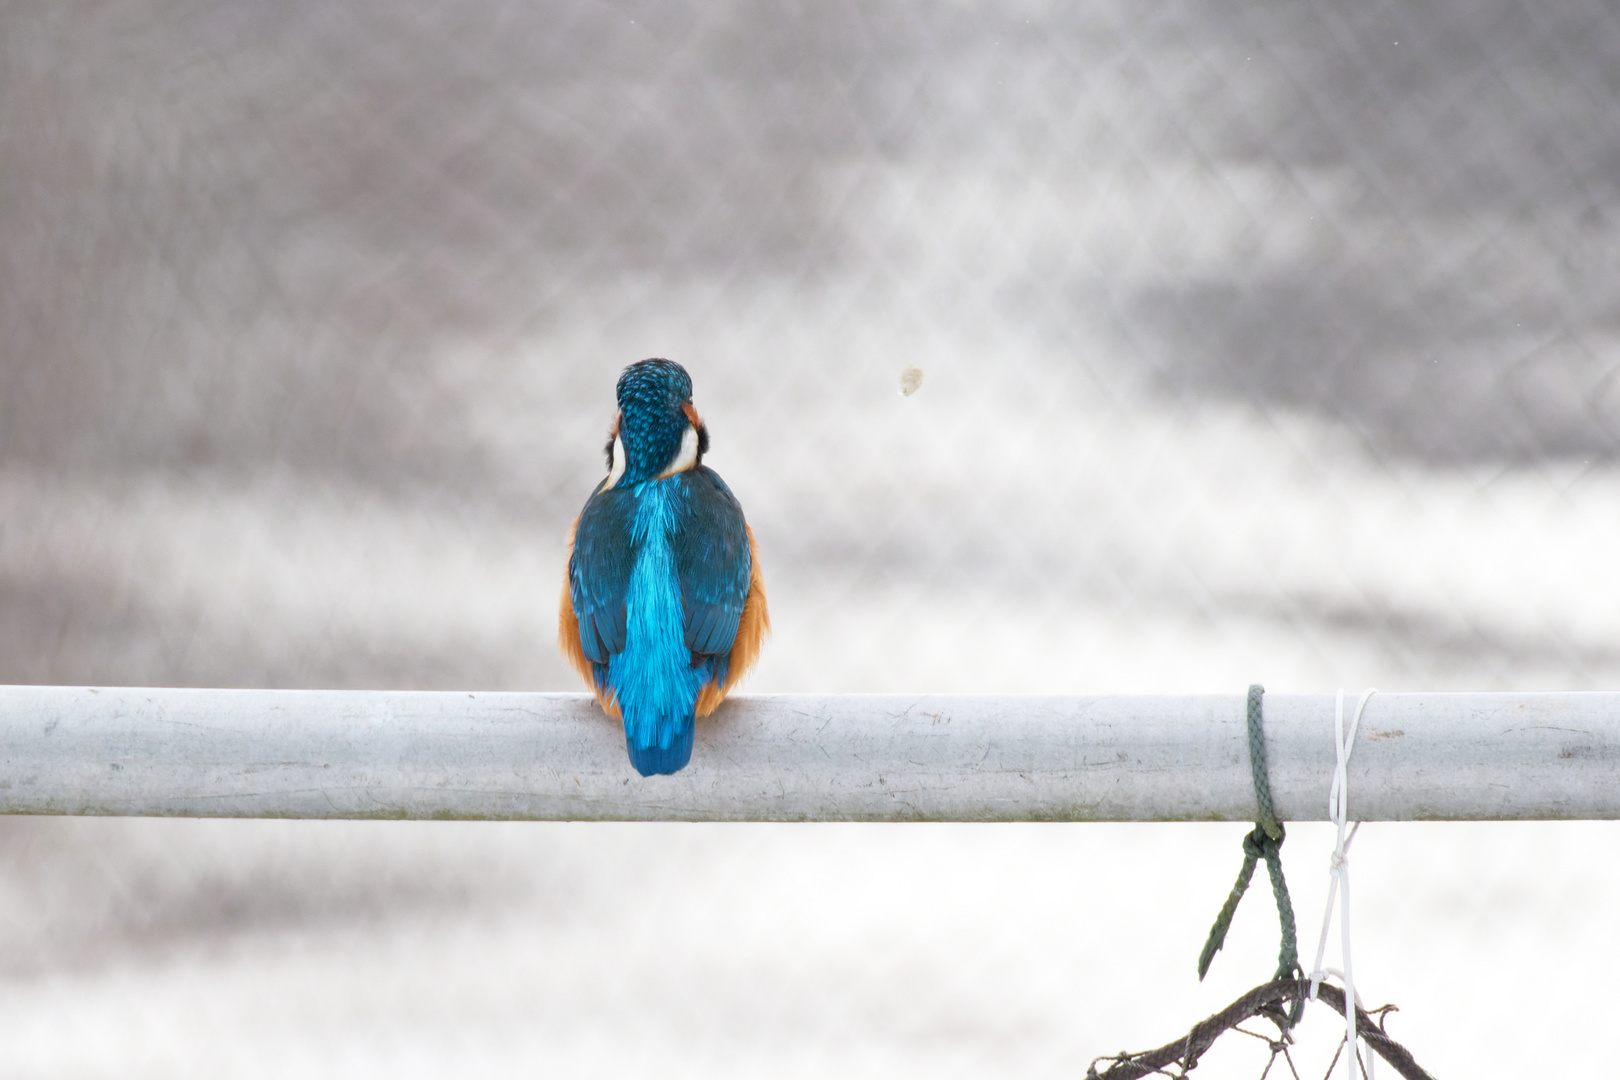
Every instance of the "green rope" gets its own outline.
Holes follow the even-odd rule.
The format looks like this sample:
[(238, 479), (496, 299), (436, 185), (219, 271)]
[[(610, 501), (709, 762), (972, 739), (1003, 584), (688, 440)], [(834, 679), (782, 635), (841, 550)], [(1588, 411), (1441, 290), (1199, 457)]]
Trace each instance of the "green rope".
[[(1200, 980), (1204, 978), (1215, 954), (1221, 949), (1238, 904), (1249, 886), (1257, 863), (1265, 859), (1278, 911), (1281, 933), (1281, 946), (1276, 979), (1296, 977), (1301, 971), (1298, 959), (1295, 919), (1280, 860), (1280, 848), (1286, 832), (1276, 818), (1269, 785), (1263, 730), (1263, 686), (1254, 685), (1249, 688), (1247, 699), (1247, 727), (1252, 776), (1259, 812), (1259, 822), (1243, 839), (1244, 863), (1236, 881), (1213, 925), (1199, 958), (1198, 973)], [(1303, 1001), (1297, 1003), (1289, 1024), (1297, 1023), (1302, 1010)]]
[(1248, 742), (1253, 783), (1260, 813), (1257, 824), (1271, 840), (1280, 843), (1284, 836), (1283, 828), (1276, 818), (1269, 785), (1263, 726), (1263, 686), (1256, 684), (1249, 687), (1246, 706)]

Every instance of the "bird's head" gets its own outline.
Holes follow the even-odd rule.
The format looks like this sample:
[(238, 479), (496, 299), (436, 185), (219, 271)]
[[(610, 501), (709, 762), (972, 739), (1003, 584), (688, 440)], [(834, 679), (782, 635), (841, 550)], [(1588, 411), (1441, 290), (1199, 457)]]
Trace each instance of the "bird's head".
[(617, 382), (618, 413), (614, 422), (607, 448), (609, 474), (602, 489), (660, 478), (695, 467), (709, 446), (706, 428), (692, 404), (692, 381), (682, 365), (666, 359), (647, 359), (629, 365)]

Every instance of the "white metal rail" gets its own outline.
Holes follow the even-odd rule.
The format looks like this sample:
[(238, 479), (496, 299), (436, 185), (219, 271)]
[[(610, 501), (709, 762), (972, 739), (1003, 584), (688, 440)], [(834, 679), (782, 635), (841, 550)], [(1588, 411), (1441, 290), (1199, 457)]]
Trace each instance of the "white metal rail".
[[(619, 730), (584, 694), (281, 691), (0, 686), (0, 813), (238, 817), (604, 820), (1124, 821), (1251, 820), (1255, 814), (1241, 694), (1158, 696), (769, 695), (736, 698), (701, 725), (691, 766), (673, 777), (641, 778), (628, 765)], [(1620, 819), (1620, 693), (1385, 693), (1367, 707), (1350, 768), (1351, 817), (1362, 819)], [(1283, 820), (1323, 820), (1333, 763), (1333, 696), (1273, 694), (1265, 698), (1266, 737), (1275, 805)]]

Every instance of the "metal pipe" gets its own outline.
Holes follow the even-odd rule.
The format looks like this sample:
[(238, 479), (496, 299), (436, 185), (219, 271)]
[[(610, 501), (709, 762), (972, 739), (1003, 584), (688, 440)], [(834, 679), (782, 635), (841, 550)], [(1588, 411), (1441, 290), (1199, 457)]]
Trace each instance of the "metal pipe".
[[(1243, 695), (1113, 696), (764, 695), (734, 698), (700, 727), (692, 765), (674, 777), (640, 778), (628, 765), (619, 728), (584, 694), (300, 691), (39, 687), (0, 687), (0, 813), (230, 817), (598, 820), (1122, 821), (1252, 820), (1256, 812), (1246, 745)], [(1608, 819), (1620, 817), (1620, 693), (1385, 693), (1369, 703), (1349, 768), (1351, 817), (1363, 820), (1482, 819)], [(1334, 761), (1332, 695), (1271, 694), (1264, 703), (1274, 805), (1284, 820), (1323, 820)]]

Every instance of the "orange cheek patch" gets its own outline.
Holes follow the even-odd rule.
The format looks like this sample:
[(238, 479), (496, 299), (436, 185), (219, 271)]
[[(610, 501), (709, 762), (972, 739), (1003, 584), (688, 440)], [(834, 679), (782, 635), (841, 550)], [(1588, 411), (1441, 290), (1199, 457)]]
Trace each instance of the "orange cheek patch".
[(684, 414), (693, 426), (699, 428), (703, 427), (702, 422), (693, 404), (689, 402), (684, 402), (681, 407)]

